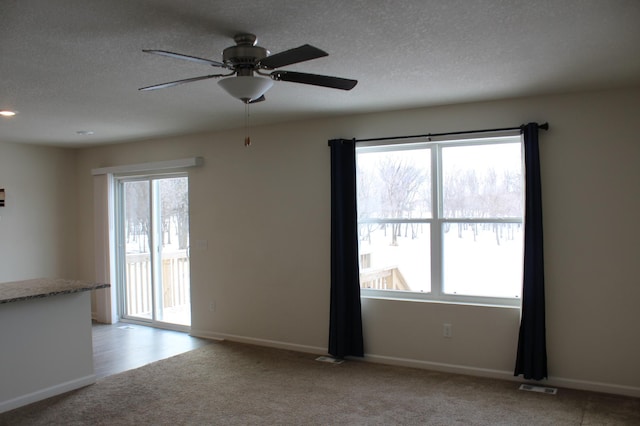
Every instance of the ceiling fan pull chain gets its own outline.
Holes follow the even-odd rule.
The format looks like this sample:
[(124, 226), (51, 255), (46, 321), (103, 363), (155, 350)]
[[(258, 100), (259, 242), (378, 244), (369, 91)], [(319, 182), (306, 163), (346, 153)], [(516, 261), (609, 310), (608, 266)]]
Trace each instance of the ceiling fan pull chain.
[(245, 135), (244, 146), (248, 148), (251, 144), (251, 142), (249, 132), (249, 102), (245, 102), (245, 131), (246, 137)]

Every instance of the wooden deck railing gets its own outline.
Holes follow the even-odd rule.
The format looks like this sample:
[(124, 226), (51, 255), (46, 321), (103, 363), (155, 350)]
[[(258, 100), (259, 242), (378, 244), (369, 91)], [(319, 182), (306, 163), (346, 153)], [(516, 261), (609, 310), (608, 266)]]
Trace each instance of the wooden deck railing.
[[(126, 273), (127, 315), (150, 318), (153, 305), (151, 287), (151, 264), (148, 252), (147, 254), (126, 254)], [(189, 279), (189, 260), (185, 250), (171, 252), (164, 252), (162, 262), (162, 292), (163, 308), (167, 309), (190, 304)]]
[(379, 269), (372, 268), (362, 269), (360, 272), (360, 287), (368, 289), (389, 290), (398, 290), (411, 291), (405, 279), (399, 269), (395, 267), (377, 268)]

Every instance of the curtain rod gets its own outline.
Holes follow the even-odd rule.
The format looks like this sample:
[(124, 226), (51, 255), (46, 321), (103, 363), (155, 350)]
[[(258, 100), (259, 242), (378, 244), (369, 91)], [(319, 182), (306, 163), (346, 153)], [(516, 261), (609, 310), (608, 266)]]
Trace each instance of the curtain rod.
[[(384, 137), (379, 138), (359, 139), (354, 139), (355, 142), (383, 141), (388, 140), (419, 138), (437, 137), (442, 136), (467, 134), (482, 133), (497, 132), (517, 130), (521, 130), (525, 127), (524, 123), (523, 125), (517, 127), (488, 129), (465, 131), (452, 132), (438, 133), (433, 133), (418, 135), (406, 136)], [(550, 125), (546, 122), (537, 126), (539, 129), (548, 130)]]

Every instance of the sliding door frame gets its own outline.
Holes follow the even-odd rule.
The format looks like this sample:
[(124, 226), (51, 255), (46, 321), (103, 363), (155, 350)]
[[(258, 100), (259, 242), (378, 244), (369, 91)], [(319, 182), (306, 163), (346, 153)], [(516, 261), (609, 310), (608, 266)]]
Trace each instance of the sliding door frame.
[[(182, 178), (189, 180), (188, 172), (159, 172), (144, 174), (120, 174), (114, 175), (115, 244), (115, 270), (116, 274), (118, 315), (123, 322), (152, 326), (158, 328), (189, 332), (191, 327), (187, 325), (174, 323), (158, 320), (158, 310), (163, 310), (162, 277), (162, 258), (161, 254), (162, 236), (158, 231), (162, 225), (158, 221), (160, 217), (159, 181), (163, 179)], [(149, 189), (149, 211), (150, 229), (148, 237), (150, 259), (151, 305), (151, 319), (131, 315), (127, 310), (127, 292), (125, 220), (125, 194), (124, 187), (127, 182), (147, 182)], [(190, 249), (187, 246), (187, 257)]]

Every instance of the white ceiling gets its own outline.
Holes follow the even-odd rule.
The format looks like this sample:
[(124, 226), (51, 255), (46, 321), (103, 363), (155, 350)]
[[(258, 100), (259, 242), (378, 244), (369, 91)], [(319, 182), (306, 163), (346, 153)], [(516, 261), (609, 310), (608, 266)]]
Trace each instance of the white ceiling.
[[(351, 92), (277, 81), (264, 102), (251, 106), (251, 120), (254, 125), (314, 117), (616, 87), (640, 84), (640, 0), (327, 0), (311, 1), (259, 0), (0, 0), (0, 109), (18, 110), (15, 118), (0, 118), (0, 142), (34, 143), (61, 146), (83, 146), (239, 127), (244, 123), (244, 105), (224, 92), (212, 79), (155, 91), (139, 92), (141, 87), (220, 71), (206, 65), (146, 54), (141, 49), (163, 49), (220, 61), (223, 48), (233, 45), (233, 34), (250, 31), (258, 36), (258, 44), (275, 53), (307, 43), (329, 52), (329, 56), (282, 69), (357, 79), (359, 83)], [(78, 131), (94, 131), (92, 136), (79, 136)]]

